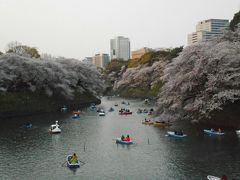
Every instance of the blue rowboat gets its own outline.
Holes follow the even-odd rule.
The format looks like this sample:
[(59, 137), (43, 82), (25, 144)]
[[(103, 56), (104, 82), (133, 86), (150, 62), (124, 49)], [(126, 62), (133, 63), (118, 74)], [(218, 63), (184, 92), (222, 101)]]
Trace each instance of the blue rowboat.
[(90, 110), (93, 111), (97, 110), (96, 109), (96, 106), (90, 106)]
[(204, 133), (208, 134), (209, 135), (217, 135), (221, 136), (225, 134), (225, 133), (212, 130), (210, 130), (204, 129)]
[(121, 138), (117, 138), (116, 141), (117, 144), (124, 144), (128, 145), (133, 144), (133, 141), (122, 141)]
[(73, 117), (72, 115), (72, 119), (79, 119), (80, 117), (80, 116), (76, 114), (75, 113)]
[(23, 129), (24, 128), (28, 129), (32, 127), (32, 124), (31, 123), (27, 123), (23, 125)]
[(175, 133), (176, 132), (170, 131), (168, 131), (167, 134), (169, 137), (182, 138), (186, 137), (188, 135), (184, 134), (180, 135)]
[(80, 168), (80, 163), (78, 160), (77, 163), (71, 163), (70, 161), (72, 156), (70, 155), (68, 155), (67, 158), (67, 167), (72, 168)]

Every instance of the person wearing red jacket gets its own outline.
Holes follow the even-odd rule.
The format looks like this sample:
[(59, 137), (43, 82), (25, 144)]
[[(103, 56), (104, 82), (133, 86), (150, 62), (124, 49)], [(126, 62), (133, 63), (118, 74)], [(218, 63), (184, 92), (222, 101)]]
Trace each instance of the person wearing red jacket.
[(128, 134), (127, 137), (126, 136), (125, 141), (130, 141), (131, 140)]

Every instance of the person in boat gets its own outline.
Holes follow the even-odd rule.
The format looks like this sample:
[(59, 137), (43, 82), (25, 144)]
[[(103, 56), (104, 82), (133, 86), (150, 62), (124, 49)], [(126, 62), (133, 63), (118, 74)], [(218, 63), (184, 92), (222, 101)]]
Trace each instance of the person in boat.
[(74, 114), (74, 117), (79, 117), (79, 114)]
[(130, 141), (130, 136), (128, 134), (127, 137), (126, 136), (125, 141)]
[(124, 141), (125, 139), (124, 135), (122, 135), (121, 140)]
[(78, 158), (76, 154), (77, 153), (73, 153), (73, 155), (71, 157), (70, 162), (73, 163), (77, 163), (78, 162)]
[(176, 136), (177, 135), (183, 135), (183, 131), (181, 129), (180, 131), (176, 131), (174, 132)]
[(226, 175), (222, 175), (221, 178), (221, 180), (227, 180), (227, 176)]
[(223, 131), (219, 128), (218, 127), (218, 132), (221, 133)]
[(183, 135), (183, 131), (181, 130), (180, 129), (179, 135), (183, 136), (181, 135)]
[(25, 125), (26, 126), (30, 126), (32, 124), (30, 122), (26, 122)]

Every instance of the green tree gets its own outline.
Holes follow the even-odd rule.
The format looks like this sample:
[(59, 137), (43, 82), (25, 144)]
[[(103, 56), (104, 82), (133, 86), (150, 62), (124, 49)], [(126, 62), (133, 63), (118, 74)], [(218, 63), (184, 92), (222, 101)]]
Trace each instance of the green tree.
[(112, 72), (120, 72), (120, 71), (122, 67), (123, 66), (127, 65), (128, 62), (121, 59), (112, 59), (110, 63), (106, 66), (106, 73), (108, 74)]
[(170, 53), (171, 58), (174, 58), (178, 56), (180, 52), (181, 53), (183, 49), (183, 46), (179, 46), (181, 47), (177, 47), (171, 50)]
[(34, 47), (23, 46), (24, 50), (25, 48), (26, 53), (30, 55), (31, 57), (38, 58), (40, 57), (40, 55), (37, 49)]
[(235, 30), (240, 22), (240, 11), (236, 13), (230, 23), (230, 28), (232, 31), (236, 31)]

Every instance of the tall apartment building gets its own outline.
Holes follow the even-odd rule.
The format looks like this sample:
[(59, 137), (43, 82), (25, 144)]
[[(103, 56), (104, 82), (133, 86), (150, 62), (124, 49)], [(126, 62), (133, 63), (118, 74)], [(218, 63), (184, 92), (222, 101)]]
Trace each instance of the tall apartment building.
[(111, 39), (110, 42), (110, 53), (111, 59), (122, 59), (126, 61), (126, 60), (130, 59), (130, 42), (129, 38), (123, 37), (124, 36), (119, 36), (114, 39)]
[(214, 37), (223, 33), (223, 30), (229, 27), (229, 20), (221, 19), (207, 19), (209, 20), (200, 21), (196, 26), (196, 32), (194, 32), (190, 34), (188, 34), (188, 45), (190, 45), (194, 43), (201, 42), (205, 42), (212, 39)]
[(138, 59), (142, 57), (140, 56), (142, 56), (146, 53), (152, 51), (152, 49), (145, 47), (134, 51), (132, 51), (132, 59)]
[(108, 54), (98, 53), (93, 57), (93, 64), (97, 66), (98, 67), (105, 68), (108, 63), (110, 62), (109, 60), (109, 56)]

